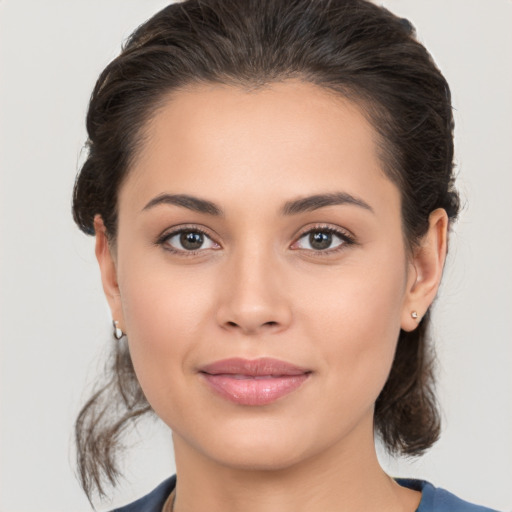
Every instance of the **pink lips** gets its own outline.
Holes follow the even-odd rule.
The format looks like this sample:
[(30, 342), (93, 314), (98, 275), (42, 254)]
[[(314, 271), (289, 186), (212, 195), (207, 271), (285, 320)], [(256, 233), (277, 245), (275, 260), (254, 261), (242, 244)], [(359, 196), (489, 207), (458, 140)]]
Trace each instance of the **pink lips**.
[(243, 405), (264, 405), (269, 404), (297, 389), (309, 376), (311, 372), (280, 360), (269, 358), (262, 358), (254, 360), (249, 360), (238, 358), (233, 358), (215, 362), (199, 369), (201, 374), (214, 391), (231, 401)]

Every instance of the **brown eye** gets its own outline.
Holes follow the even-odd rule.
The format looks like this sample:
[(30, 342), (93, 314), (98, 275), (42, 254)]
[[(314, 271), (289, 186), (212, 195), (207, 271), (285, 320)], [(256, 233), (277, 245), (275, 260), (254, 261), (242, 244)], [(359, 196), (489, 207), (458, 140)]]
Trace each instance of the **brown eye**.
[(323, 250), (328, 249), (332, 245), (333, 237), (332, 233), (328, 232), (320, 231), (316, 231), (309, 234), (309, 244), (312, 249), (319, 250)]
[(185, 231), (180, 234), (180, 243), (182, 247), (186, 250), (196, 250), (200, 249), (204, 242), (204, 237), (203, 233), (190, 231)]
[(176, 253), (183, 253), (183, 254), (210, 249), (218, 249), (221, 247), (216, 243), (207, 235), (200, 230), (188, 229), (183, 229), (163, 236), (159, 243), (161, 244), (169, 250)]
[(304, 233), (297, 241), (292, 244), (291, 248), (295, 250), (300, 249), (320, 253), (324, 253), (329, 254), (339, 249), (343, 249), (344, 247), (355, 243), (353, 238), (341, 231), (331, 228), (316, 228)]

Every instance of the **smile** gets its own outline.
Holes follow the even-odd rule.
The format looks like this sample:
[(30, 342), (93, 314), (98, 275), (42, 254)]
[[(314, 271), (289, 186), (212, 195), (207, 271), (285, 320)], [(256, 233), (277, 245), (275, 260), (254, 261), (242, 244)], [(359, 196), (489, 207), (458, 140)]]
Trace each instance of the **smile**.
[(269, 404), (287, 395), (297, 389), (309, 378), (311, 371), (304, 369), (283, 361), (269, 358), (250, 360), (237, 358), (218, 361), (201, 368), (200, 374), (211, 389), (219, 395), (237, 404), (256, 406)]

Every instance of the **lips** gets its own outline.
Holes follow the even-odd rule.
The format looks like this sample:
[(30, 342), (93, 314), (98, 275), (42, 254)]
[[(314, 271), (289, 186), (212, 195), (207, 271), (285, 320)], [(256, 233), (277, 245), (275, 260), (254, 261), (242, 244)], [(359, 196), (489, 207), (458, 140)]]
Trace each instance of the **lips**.
[(234, 358), (214, 362), (205, 366), (200, 369), (200, 375), (212, 390), (224, 398), (241, 405), (267, 405), (285, 396), (299, 388), (310, 377), (311, 371), (280, 360), (269, 358), (262, 358), (254, 360), (249, 360), (238, 358)]

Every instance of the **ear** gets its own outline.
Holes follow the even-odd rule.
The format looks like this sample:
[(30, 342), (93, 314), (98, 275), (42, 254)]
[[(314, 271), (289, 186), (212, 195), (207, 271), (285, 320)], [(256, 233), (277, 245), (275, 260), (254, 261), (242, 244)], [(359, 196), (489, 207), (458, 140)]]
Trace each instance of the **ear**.
[(100, 215), (96, 215), (94, 219), (94, 227), (96, 236), (95, 251), (100, 270), (103, 288), (107, 300), (111, 311), (113, 320), (118, 322), (117, 326), (124, 332), (124, 319), (122, 310), (121, 299), (117, 278), (117, 268), (115, 259), (108, 241), (106, 229), (103, 221)]
[(448, 218), (446, 211), (440, 208), (433, 211), (429, 217), (429, 227), (427, 232), (421, 240), (419, 246), (415, 248), (409, 264), (407, 288), (402, 313), (401, 328), (406, 331), (413, 331), (427, 311), (434, 299), (440, 284), (447, 252)]

